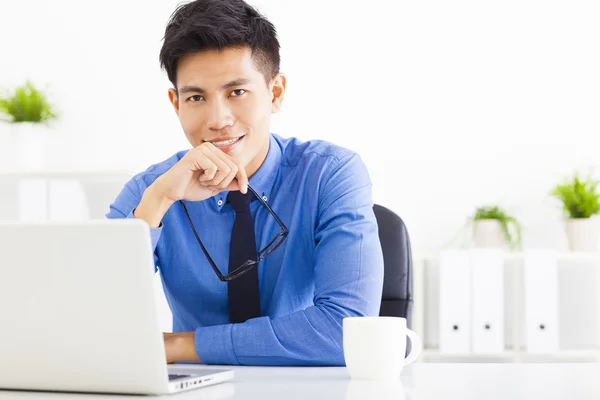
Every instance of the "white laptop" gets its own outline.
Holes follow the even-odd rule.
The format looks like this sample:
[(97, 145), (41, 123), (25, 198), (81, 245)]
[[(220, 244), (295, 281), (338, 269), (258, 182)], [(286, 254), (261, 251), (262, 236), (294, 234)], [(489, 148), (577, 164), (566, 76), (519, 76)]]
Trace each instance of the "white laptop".
[(233, 380), (234, 370), (211, 367), (184, 368), (180, 365), (169, 367), (166, 363), (163, 335), (160, 330), (153, 284), (154, 266), (148, 227), (143, 221), (119, 219), (72, 222), (0, 222), (0, 389), (133, 394), (163, 394), (183, 391)]

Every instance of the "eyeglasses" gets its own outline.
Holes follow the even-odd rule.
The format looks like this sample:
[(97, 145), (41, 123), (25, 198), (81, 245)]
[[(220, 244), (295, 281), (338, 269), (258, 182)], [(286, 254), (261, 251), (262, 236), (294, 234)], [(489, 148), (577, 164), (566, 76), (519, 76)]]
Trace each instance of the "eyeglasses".
[(263, 198), (248, 184), (248, 189), (252, 192), (267, 209), (276, 221), (281, 230), (263, 249), (258, 252), (257, 260), (248, 260), (231, 272), (226, 275), (222, 274), (208, 253), (205, 247), (199, 237), (192, 222), (186, 207), (182, 200), (178, 201), (181, 204), (198, 243), (219, 280), (223, 282), (230, 281), (243, 275), (265, 258), (274, 252), (284, 241), (288, 234), (288, 229)]

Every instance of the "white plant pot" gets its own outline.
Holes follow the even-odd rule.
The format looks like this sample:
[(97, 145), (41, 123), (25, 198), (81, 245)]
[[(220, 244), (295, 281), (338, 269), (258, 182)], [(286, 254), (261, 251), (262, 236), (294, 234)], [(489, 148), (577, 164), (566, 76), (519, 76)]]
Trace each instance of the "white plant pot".
[(474, 221), (474, 244), (476, 248), (506, 248), (508, 244), (506, 238), (506, 236), (499, 221), (491, 219), (487, 220), (482, 220)]
[(568, 242), (569, 250), (576, 252), (593, 252), (598, 251), (598, 246), (600, 238), (600, 218), (594, 216), (590, 218), (570, 219), (565, 220), (565, 230)]
[(12, 156), (13, 160), (13, 168), (19, 170), (39, 170), (43, 168), (45, 164), (45, 153), (47, 138), (50, 133), (50, 129), (46, 125), (24, 122), (10, 124), (11, 141), (14, 152)]

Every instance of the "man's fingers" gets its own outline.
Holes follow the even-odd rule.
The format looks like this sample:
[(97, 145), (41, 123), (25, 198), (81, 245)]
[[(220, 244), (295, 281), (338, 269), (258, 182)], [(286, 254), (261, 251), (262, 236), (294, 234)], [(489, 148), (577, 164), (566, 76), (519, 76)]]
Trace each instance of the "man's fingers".
[(240, 190), (241, 191), (239, 184), (239, 181), (235, 180), (234, 180), (223, 190), (228, 191), (236, 191)]
[[(248, 180), (245, 169), (237, 164), (230, 156), (220, 150), (211, 144), (210, 149), (217, 155), (222, 159), (226, 160), (230, 165), (231, 167), (236, 169), (238, 171), (233, 175), (237, 180), (239, 184), (235, 190), (240, 190), (243, 194), (247, 193)], [(223, 182), (223, 184), (229, 184), (226, 179)], [(223, 190), (227, 189), (223, 186)]]
[(220, 182), (215, 186), (220, 190), (225, 190), (234, 179), (236, 175), (237, 171), (237, 167), (233, 164), (229, 169), (229, 173), (223, 178), (221, 182)]
[(239, 168), (235, 161), (225, 153), (218, 149), (214, 145), (210, 144), (207, 148), (217, 157), (223, 162), (227, 164), (229, 168), (229, 172), (223, 180), (219, 182), (215, 182), (216, 186), (221, 190), (225, 190), (233, 180), (238, 174)]
[(189, 152), (186, 156), (189, 160), (190, 167), (194, 170), (203, 172), (203, 175), (199, 178), (202, 180), (212, 180), (216, 174), (218, 170), (218, 166), (202, 151), (201, 147), (196, 147)]
[(239, 170), (237, 165), (229, 158), (223, 153), (221, 151), (221, 156), (223, 161), (229, 166), (229, 172), (225, 178), (217, 185), (220, 190), (225, 190), (229, 185), (235, 178)]
[[(203, 173), (198, 179), (202, 186), (214, 188), (219, 191), (228, 190), (232, 187), (246, 194), (248, 190), (248, 180), (245, 169), (240, 167), (234, 160), (234, 159), (216, 147), (211, 143), (207, 142), (193, 149), (194, 153), (190, 154), (193, 163), (198, 169), (203, 170)], [(231, 186), (231, 183), (237, 179), (237, 183)]]
[(248, 190), (248, 179), (246, 173), (245, 168), (239, 168), (236, 177), (239, 184), (239, 190), (244, 194), (246, 194)]
[(227, 162), (216, 154), (207, 146), (201, 146), (201, 152), (217, 166), (217, 172), (213, 175), (211, 179), (206, 178), (201, 180), (201, 182), (206, 182), (214, 186), (218, 186), (229, 174), (231, 172), (231, 168)]

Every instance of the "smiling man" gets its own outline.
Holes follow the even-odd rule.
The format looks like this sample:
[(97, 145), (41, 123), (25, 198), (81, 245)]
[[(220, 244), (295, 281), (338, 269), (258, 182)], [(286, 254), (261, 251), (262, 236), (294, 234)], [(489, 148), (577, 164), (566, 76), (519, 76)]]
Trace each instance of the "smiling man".
[(173, 86), (167, 93), (191, 147), (131, 178), (109, 209), (108, 218), (137, 218), (145, 220), (150, 227), (156, 267), (160, 270), (165, 294), (173, 315), (173, 333), (164, 333), (167, 362), (196, 361), (212, 364), (287, 365), (343, 365), (342, 321), (345, 316), (378, 316), (383, 286), (383, 259), (372, 205), (370, 177), (358, 154), (323, 141), (303, 141), (270, 133), (271, 114), (278, 112), (285, 96), (286, 78), (279, 70), (279, 45), (274, 26), (243, 0), (198, 0), (178, 7), (167, 25), (160, 60)]

